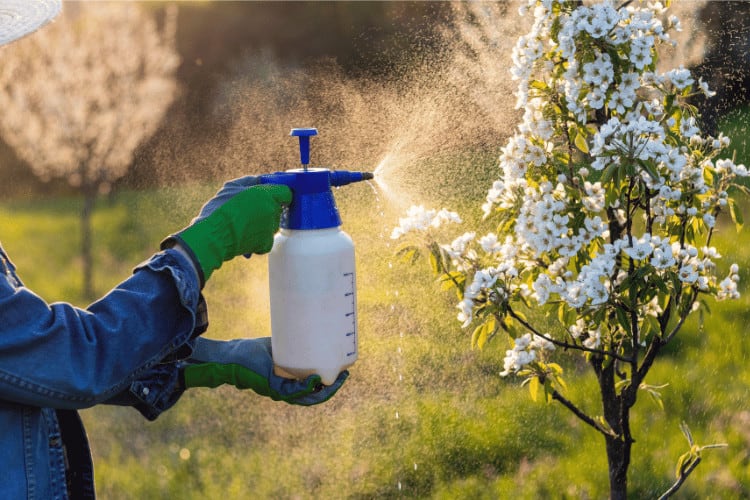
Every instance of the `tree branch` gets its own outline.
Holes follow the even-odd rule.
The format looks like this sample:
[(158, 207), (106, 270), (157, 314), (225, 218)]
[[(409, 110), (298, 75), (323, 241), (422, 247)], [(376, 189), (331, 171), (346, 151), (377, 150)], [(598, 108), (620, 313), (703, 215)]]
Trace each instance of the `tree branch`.
[(674, 484), (663, 494), (659, 498), (659, 500), (664, 500), (672, 496), (681, 486), (685, 481), (690, 474), (697, 466), (701, 461), (701, 457), (699, 456), (689, 463), (687, 467), (680, 470), (679, 476)]
[(585, 413), (574, 404), (563, 396), (556, 390), (553, 389), (552, 398), (553, 399), (559, 402), (574, 414), (582, 421), (602, 434), (602, 435), (611, 437), (612, 433), (604, 429), (592, 418)]
[(508, 313), (523, 326), (535, 335), (541, 337), (559, 347), (567, 349), (573, 349), (592, 353), (610, 357), (625, 362), (629, 362), (629, 359), (623, 356), (613, 352), (599, 349), (595, 349), (576, 344), (572, 344), (564, 341), (561, 341), (540, 332), (535, 328), (516, 314), (511, 307), (508, 307)]

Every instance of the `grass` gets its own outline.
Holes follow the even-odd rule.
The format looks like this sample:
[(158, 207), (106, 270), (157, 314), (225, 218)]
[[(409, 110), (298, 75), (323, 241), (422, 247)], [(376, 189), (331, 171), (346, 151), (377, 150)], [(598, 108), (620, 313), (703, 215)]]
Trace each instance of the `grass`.
[[(409, 266), (395, 260), (389, 234), (404, 209), (380, 200), (365, 183), (336, 190), (345, 229), (357, 244), (360, 333), (360, 358), (343, 390), (327, 404), (311, 408), (293, 407), (227, 388), (189, 391), (173, 409), (151, 424), (128, 408), (100, 407), (82, 412), (92, 441), (98, 493), (103, 498), (354, 498), (601, 498), (607, 495), (606, 461), (601, 438), (556, 404), (533, 403), (517, 380), (500, 378), (506, 341), (499, 338), (481, 351), (471, 351), (468, 335), (455, 320), (452, 296), (441, 294), (423, 266)], [(643, 394), (632, 417), (636, 442), (630, 476), (632, 498), (655, 497), (673, 482), (675, 462), (689, 448), (678, 427), (687, 421), (699, 445), (726, 441), (729, 448), (709, 451), (681, 491), (681, 498), (734, 498), (750, 496), (750, 431), (748, 345), (744, 329), (749, 317), (746, 299), (711, 305), (712, 313), (700, 323), (696, 315), (684, 329), (680, 346), (657, 362), (648, 380), (651, 385), (670, 383), (663, 391), (664, 412)], [(0, 204), (0, 235), (25, 284), (49, 300), (65, 300), (81, 305), (76, 198)], [(185, 224), (216, 186), (187, 186), (177, 189), (121, 193), (112, 202), (102, 201), (94, 214), (96, 267), (95, 282), (102, 292), (126, 277), (134, 265), (155, 251), (161, 238)], [(208, 336), (219, 338), (268, 335), (269, 327), (266, 261), (264, 255), (230, 261), (214, 274), (206, 289), (211, 325)], [(716, 239), (727, 264), (739, 262), (746, 283), (750, 254), (746, 235), (726, 226)], [(584, 373), (569, 377), (569, 397), (594, 414), (599, 413), (594, 382)]]
[(746, 105), (732, 111), (722, 118), (719, 123), (719, 128), (725, 135), (731, 139), (732, 148), (736, 153), (735, 161), (750, 166), (750, 141), (748, 138), (748, 130), (750, 130), (750, 106)]

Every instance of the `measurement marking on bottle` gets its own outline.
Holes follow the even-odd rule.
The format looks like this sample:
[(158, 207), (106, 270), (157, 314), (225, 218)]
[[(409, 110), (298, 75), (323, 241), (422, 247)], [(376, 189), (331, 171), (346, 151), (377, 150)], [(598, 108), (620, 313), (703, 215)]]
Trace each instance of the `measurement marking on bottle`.
[(351, 303), (352, 311), (345, 313), (345, 317), (351, 318), (352, 324), (352, 330), (345, 333), (345, 336), (351, 339), (351, 348), (352, 350), (346, 353), (346, 357), (352, 357), (357, 356), (357, 349), (356, 316), (356, 305), (355, 272), (342, 273), (344, 278), (348, 277), (351, 283), (350, 290), (343, 295), (351, 299)]

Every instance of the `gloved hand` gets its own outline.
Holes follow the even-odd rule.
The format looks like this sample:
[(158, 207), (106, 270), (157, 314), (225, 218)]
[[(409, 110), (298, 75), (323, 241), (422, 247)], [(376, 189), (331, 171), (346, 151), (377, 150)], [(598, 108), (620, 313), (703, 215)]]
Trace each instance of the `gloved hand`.
[(288, 379), (275, 375), (273, 371), (273, 361), (271, 353), (271, 338), (237, 339), (229, 341), (220, 341), (198, 337), (193, 354), (184, 368), (183, 375), (186, 388), (199, 387), (208, 387), (213, 388), (223, 384), (229, 384), (241, 389), (251, 389), (260, 395), (269, 397), (274, 400), (286, 402), (290, 404), (308, 406), (325, 402), (335, 394), (349, 375), (348, 371), (343, 371), (331, 386), (322, 385), (319, 375), (311, 375), (303, 381)]
[(272, 248), (274, 235), (279, 227), (282, 205), (291, 203), (292, 195), (288, 186), (267, 184), (259, 185), (257, 177), (248, 176), (226, 182), (216, 195), (203, 206), (199, 214), (188, 227), (162, 241), (162, 249), (178, 243), (187, 250), (197, 265), (202, 285), (222, 263), (239, 255), (253, 253), (260, 254), (269, 252)]

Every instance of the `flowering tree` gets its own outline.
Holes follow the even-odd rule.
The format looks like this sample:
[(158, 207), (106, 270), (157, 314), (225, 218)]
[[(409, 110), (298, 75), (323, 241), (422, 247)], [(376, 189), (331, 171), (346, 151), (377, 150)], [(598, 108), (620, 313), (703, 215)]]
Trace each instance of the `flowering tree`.
[[(626, 498), (632, 438), (629, 413), (642, 389), (659, 399), (658, 388), (646, 384), (645, 378), (660, 352), (674, 339), (690, 314), (703, 306), (699, 298), (710, 296), (719, 300), (738, 298), (738, 267), (733, 263), (723, 275), (718, 270), (719, 251), (710, 244), (719, 212), (728, 210), (737, 225), (743, 222), (728, 189), (748, 174), (746, 167), (718, 157), (730, 141), (701, 135), (697, 113), (687, 100), (696, 93), (714, 94), (683, 67), (662, 73), (656, 71), (657, 46), (670, 42), (670, 31), (680, 27), (660, 3), (608, 0), (588, 5), (579, 1), (530, 0), (522, 10), (534, 14), (532, 30), (519, 38), (513, 53), (512, 78), (518, 82), (517, 105), (525, 111), (521, 124), (502, 150), (499, 178), (489, 190), (482, 210), (496, 225), (497, 231), (481, 236), (471, 230), (448, 244), (437, 243), (435, 229), (447, 222), (461, 222), (457, 213), (412, 207), (393, 232), (392, 238), (420, 235), (419, 245), (412, 238), (399, 252), (411, 261), (424, 247), (440, 280), (459, 294), (458, 318), (466, 328), (473, 324), (472, 346), (481, 347), (499, 332), (511, 336), (501, 375), (521, 377), (533, 397), (560, 403), (604, 438), (608, 460), (611, 498)], [(594, 373), (600, 390), (602, 416), (590, 415), (566, 396), (564, 369), (552, 360), (560, 349), (580, 353)], [(676, 482), (665, 495), (675, 492), (700, 460), (701, 447), (694, 444), (686, 426), (684, 430), (692, 448), (679, 459)]]
[(158, 29), (154, 20), (137, 6), (125, 3), (113, 4), (91, 3), (67, 8), (59, 20), (36, 33), (3, 49), (0, 70), (0, 134), (40, 179), (63, 178), (82, 192), (85, 201), (81, 214), (84, 294), (93, 296), (90, 217), (97, 195), (108, 190), (113, 182), (123, 176), (132, 162), (135, 148), (154, 133), (175, 95), (177, 88), (174, 73), (180, 61), (175, 49), (176, 9), (168, 10), (162, 30)]

